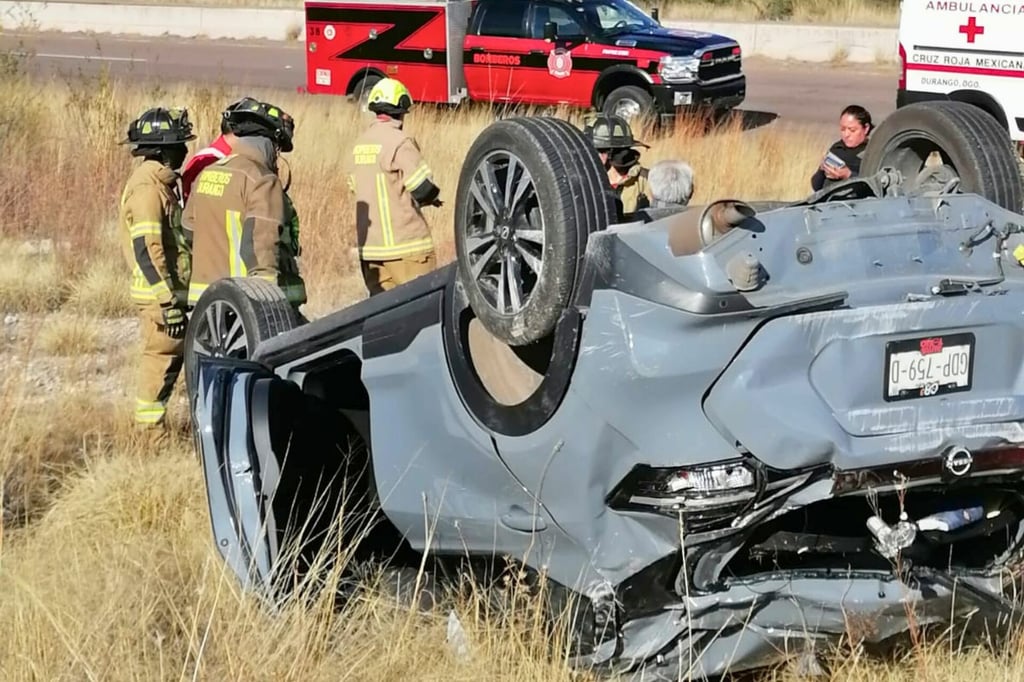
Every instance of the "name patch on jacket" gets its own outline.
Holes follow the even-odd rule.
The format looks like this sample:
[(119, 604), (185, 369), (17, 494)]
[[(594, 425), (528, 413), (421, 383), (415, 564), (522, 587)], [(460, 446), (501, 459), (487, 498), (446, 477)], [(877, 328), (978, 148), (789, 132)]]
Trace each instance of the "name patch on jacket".
[(383, 146), (379, 144), (361, 144), (354, 146), (353, 152), (355, 165), (373, 165), (377, 163), (377, 158)]
[(196, 193), (219, 197), (223, 195), (225, 187), (230, 181), (232, 177), (232, 173), (212, 170), (204, 170), (199, 177), (195, 190)]

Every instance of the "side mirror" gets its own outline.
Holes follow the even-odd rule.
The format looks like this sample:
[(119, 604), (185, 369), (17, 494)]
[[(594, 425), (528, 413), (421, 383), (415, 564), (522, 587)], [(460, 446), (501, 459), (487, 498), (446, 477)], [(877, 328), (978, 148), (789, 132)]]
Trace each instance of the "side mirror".
[(557, 37), (557, 25), (553, 22), (549, 21), (544, 23), (544, 40), (549, 41), (554, 41)]
[(660, 24), (660, 13), (658, 8), (654, 7), (651, 11), (651, 17), (655, 22)]

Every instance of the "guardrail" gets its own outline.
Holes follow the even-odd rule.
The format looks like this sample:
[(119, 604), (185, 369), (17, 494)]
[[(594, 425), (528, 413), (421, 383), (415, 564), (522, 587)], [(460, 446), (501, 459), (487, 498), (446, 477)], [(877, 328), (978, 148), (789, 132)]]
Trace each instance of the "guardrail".
[[(104, 3), (44, 2), (0, 0), (0, 25), (6, 30), (28, 30), (232, 39), (304, 40), (303, 10), (184, 6), (178, 5), (129, 5)], [(743, 48), (745, 55), (819, 62), (835, 60), (854, 62), (894, 61), (897, 53), (897, 32), (895, 28), (883, 28), (766, 23), (664, 21), (665, 26), (717, 33), (736, 39)]]

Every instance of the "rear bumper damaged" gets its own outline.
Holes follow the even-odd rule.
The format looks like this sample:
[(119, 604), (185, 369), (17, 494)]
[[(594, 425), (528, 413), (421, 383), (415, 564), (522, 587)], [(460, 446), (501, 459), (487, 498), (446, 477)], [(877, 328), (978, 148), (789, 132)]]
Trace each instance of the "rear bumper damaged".
[[(1010, 620), (1010, 602), (1001, 596), (999, 577), (952, 578), (948, 573), (918, 568), (902, 579), (890, 573), (816, 575), (804, 572), (783, 573), (733, 584), (723, 591), (694, 597), (658, 615), (630, 622), (623, 630), (625, 640), (650, 643), (631, 652), (635, 662), (647, 661), (635, 679), (656, 680), (698, 679), (777, 663), (783, 659), (822, 650), (845, 641), (879, 644), (909, 634), (911, 627), (960, 625), (990, 634), (1006, 628)], [(963, 629), (953, 630), (953, 636), (958, 642)]]
[[(910, 642), (916, 628), (938, 628), (958, 643), (1005, 636), (1014, 614), (1009, 590), (1024, 553), (1024, 495), (1018, 447), (975, 453), (972, 474), (953, 481), (938, 474), (930, 460), (871, 470), (781, 476), (776, 482), (790, 491), (769, 501), (752, 501), (746, 508), (710, 509), (686, 523), (702, 523), (702, 532), (685, 533), (685, 551), (680, 551), (668, 585), (662, 586), (660, 606), (630, 612), (628, 603), (624, 609), (618, 670), (635, 671), (637, 680), (690, 679), (758, 668), (845, 644), (883, 647)], [(654, 595), (650, 580), (643, 589)]]

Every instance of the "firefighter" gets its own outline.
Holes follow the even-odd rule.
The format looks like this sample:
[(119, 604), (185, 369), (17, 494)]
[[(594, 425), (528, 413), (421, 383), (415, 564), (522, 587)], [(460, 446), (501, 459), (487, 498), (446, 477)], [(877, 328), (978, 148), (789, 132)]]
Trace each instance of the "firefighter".
[(183, 341), (187, 324), (186, 291), (189, 277), (190, 257), (181, 226), (181, 207), (178, 189), (178, 172), (187, 154), (187, 142), (195, 139), (186, 109), (156, 107), (146, 111), (129, 125), (127, 136), (120, 144), (132, 145), (131, 155), (142, 159), (127, 181), (120, 200), (120, 227), (123, 239), (123, 253), (133, 273), (130, 295), (139, 313), (142, 356), (137, 381), (134, 417), (136, 424), (144, 428), (164, 426), (166, 406), (183, 363)]
[[(198, 151), (186, 164), (181, 174), (183, 199), (186, 203), (197, 176), (205, 167), (229, 155), (238, 137), (233, 130), (238, 124), (235, 112), (257, 105), (259, 100), (246, 96), (228, 105), (222, 112), (220, 128), (221, 134), (206, 147)], [(284, 186), (285, 198), (291, 219), (289, 225), (296, 256), (301, 255), (302, 250), (299, 238), (300, 229), (298, 216), (293, 203), (288, 193), (291, 179), (290, 175)], [(292, 136), (294, 129), (294, 121), (285, 114), (284, 126), (290, 126), (290, 134), (282, 139), (281, 151), (286, 153), (293, 149)], [(283, 161), (282, 156), (277, 161)]]
[(627, 215), (650, 205), (647, 177), (649, 171), (639, 163), (640, 155), (637, 146), (649, 149), (648, 145), (634, 139), (631, 129), (627, 121), (619, 116), (599, 115), (591, 120), (584, 128), (584, 134), (596, 149), (607, 173), (609, 182), (620, 201), (622, 214)]
[(252, 276), (261, 277), (280, 286), (296, 311), (307, 301), (305, 285), (298, 268), (297, 216), (278, 174), (279, 155), (293, 150), (294, 120), (276, 105), (247, 98), (224, 111), (226, 128), (235, 136), (229, 155), (208, 164), (196, 177), (185, 206), (183, 223), (192, 245), (193, 269), (188, 294), (188, 303), (193, 306), (209, 286), (220, 278)]
[(426, 205), (441, 206), (438, 187), (433, 183), (432, 171), (422, 156), (417, 141), (403, 129), (404, 118), (413, 104), (410, 93), (400, 81), (389, 77), (377, 82), (368, 94), (368, 107), (376, 119), (354, 144), (348, 179), (355, 196), (358, 252), (363, 277), (370, 296), (386, 291), (431, 271), (435, 265), (435, 251), (431, 233), (421, 210)]
[(245, 97), (228, 105), (222, 113), (220, 127), (221, 134), (207, 146), (199, 150), (189, 159), (181, 173), (183, 199), (187, 202), (196, 178), (203, 169), (216, 161), (224, 158), (231, 153), (233, 146), (237, 139), (231, 128), (229, 121), (230, 112), (243, 105), (255, 101), (251, 98)]

